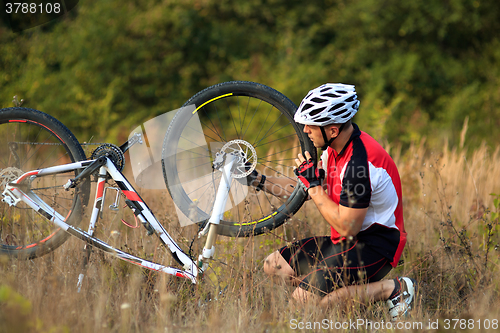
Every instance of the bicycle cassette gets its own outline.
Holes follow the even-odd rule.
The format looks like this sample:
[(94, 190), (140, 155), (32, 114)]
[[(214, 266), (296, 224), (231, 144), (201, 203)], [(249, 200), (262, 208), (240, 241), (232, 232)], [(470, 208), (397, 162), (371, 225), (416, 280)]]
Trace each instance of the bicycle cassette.
[(119, 147), (113, 144), (106, 143), (96, 148), (92, 153), (90, 159), (97, 159), (103, 156), (107, 156), (113, 163), (120, 172), (123, 170), (125, 162), (124, 154)]

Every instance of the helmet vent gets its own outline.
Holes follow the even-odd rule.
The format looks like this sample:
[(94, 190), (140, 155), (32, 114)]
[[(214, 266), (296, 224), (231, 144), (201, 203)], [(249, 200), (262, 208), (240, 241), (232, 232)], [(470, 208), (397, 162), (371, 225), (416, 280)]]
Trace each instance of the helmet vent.
[(306, 103), (302, 109), (302, 111), (305, 111), (311, 108), (312, 106), (313, 108), (313, 104), (309, 104), (309, 102), (307, 105)]
[(323, 98), (314, 97), (316, 98), (312, 98), (311, 101), (317, 103), (323, 103), (327, 101), (326, 99), (321, 99)]
[(309, 113), (310, 116), (314, 116), (318, 114), (326, 109), (326, 107), (321, 107), (323, 108), (319, 108), (314, 110)]
[[(350, 115), (347, 111), (346, 109), (341, 109), (343, 110), (338, 111), (332, 114), (335, 116), (340, 116), (347, 112), (346, 116), (347, 115), (348, 116)], [(341, 117), (344, 118), (344, 116)]]
[(327, 122), (331, 120), (330, 118), (325, 117), (323, 118), (318, 119), (315, 121), (320, 122)]
[(321, 95), (327, 97), (338, 98), (342, 96), (331, 93), (325, 93), (327, 94), (323, 94)]
[(336, 110), (344, 106), (345, 105), (344, 103), (340, 103), (336, 105), (331, 108), (331, 112), (332, 111)]

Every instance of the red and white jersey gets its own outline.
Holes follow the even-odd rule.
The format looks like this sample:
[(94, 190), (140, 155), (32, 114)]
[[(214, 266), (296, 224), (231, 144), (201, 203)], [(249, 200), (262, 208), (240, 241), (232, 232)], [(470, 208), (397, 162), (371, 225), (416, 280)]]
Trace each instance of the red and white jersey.
[[(322, 155), (323, 166), (326, 170), (327, 191), (331, 199), (336, 203), (343, 206), (355, 208), (368, 208), (367, 213), (362, 225), (361, 230), (356, 237), (376, 251), (390, 260), (393, 267), (397, 265), (406, 242), (406, 233), (404, 227), (401, 182), (397, 168), (391, 157), (381, 146), (378, 142), (366, 133), (359, 130), (358, 126), (353, 123), (354, 130), (348, 142), (339, 154), (330, 147)], [(332, 242), (337, 243), (342, 239), (339, 234), (332, 226), (331, 231)]]

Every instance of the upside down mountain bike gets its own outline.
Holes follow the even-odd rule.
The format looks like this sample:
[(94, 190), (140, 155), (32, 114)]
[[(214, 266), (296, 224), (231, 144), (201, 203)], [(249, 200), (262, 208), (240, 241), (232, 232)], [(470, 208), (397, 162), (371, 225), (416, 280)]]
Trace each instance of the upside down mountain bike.
[[(158, 117), (162, 126), (156, 126), (156, 118), (138, 127), (123, 145), (102, 144), (87, 158), (82, 146), (71, 132), (60, 122), (46, 113), (31, 109), (16, 107), (0, 110), (0, 190), (2, 194), (0, 205), (0, 254), (26, 259), (35, 258), (55, 250), (72, 235), (86, 242), (89, 247), (97, 248), (126, 261), (146, 268), (188, 279), (196, 283), (207, 269), (209, 261), (213, 256), (216, 236), (243, 237), (260, 234), (280, 226), (300, 208), (306, 198), (306, 192), (298, 185), (285, 195), (276, 196), (252, 186), (244, 181), (254, 170), (277, 177), (288, 177), (295, 180), (292, 169), (293, 160), (298, 152), (317, 153), (312, 143), (302, 131), (302, 126), (293, 121), (296, 105), (282, 94), (267, 86), (251, 82), (233, 81), (212, 86), (196, 94), (169, 120)], [(172, 267), (152, 261), (147, 254), (131, 253), (126, 248), (113, 245), (111, 238), (105, 239), (96, 235), (97, 221), (103, 220), (98, 226), (105, 225), (103, 215), (106, 193), (116, 193), (116, 201), (109, 209), (116, 208), (121, 197), (138, 225), (144, 226), (144, 233), (150, 237), (156, 236), (172, 255), (179, 267)], [(125, 165), (125, 151), (130, 158), (136, 185), (147, 189), (162, 186), (167, 188), (175, 204), (181, 223), (196, 225), (200, 235), (207, 235), (202, 253), (195, 257), (176, 242), (121, 171)], [(82, 222), (87, 206), (90, 211), (89, 225), (83, 228)], [(147, 180), (154, 175), (154, 169), (163, 177), (160, 182)]]

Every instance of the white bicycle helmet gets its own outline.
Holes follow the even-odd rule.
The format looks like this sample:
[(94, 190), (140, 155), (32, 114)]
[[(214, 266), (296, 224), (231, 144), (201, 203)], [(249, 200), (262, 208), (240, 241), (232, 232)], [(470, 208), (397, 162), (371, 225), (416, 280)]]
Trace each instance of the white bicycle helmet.
[(354, 85), (338, 84), (327, 83), (310, 91), (302, 101), (295, 114), (294, 118), (295, 122), (306, 125), (310, 125), (323, 126), (334, 123), (345, 123), (353, 117), (358, 110), (360, 102), (358, 101)]
[(339, 135), (348, 121), (357, 113), (360, 102), (358, 101), (354, 85), (338, 84), (327, 83), (310, 91), (307, 96), (303, 99), (294, 116), (295, 122), (306, 125), (312, 125), (319, 126), (324, 140), (324, 145), (320, 148), (325, 151), (338, 136), (328, 139), (324, 127), (325, 125), (334, 124), (342, 124), (339, 128)]

